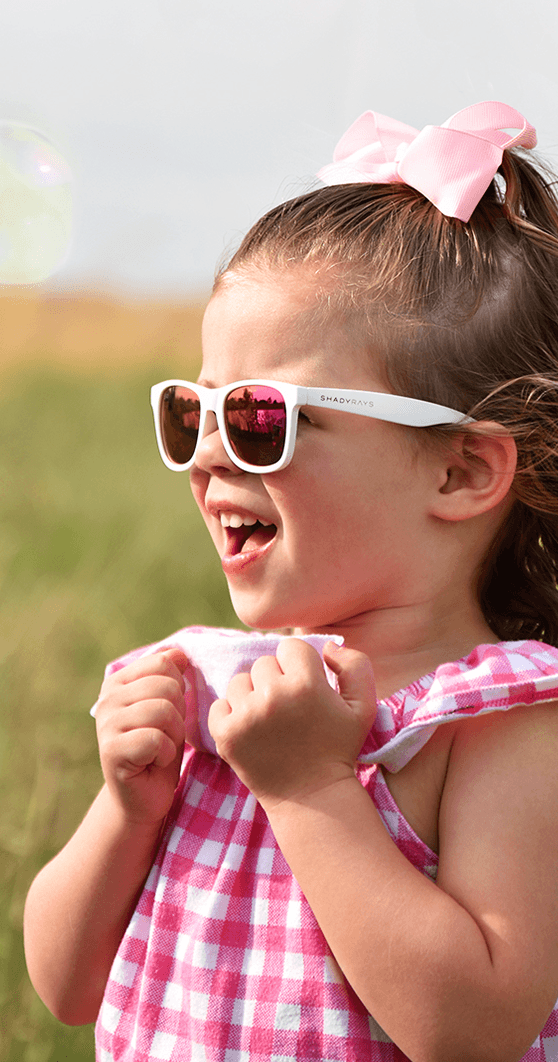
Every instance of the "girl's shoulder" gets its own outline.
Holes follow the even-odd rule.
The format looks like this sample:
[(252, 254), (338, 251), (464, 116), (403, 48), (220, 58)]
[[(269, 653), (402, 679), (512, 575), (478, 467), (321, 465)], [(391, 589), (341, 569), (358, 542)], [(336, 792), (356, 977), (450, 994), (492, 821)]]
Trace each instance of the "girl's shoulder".
[(438, 726), (489, 713), (507, 711), (514, 707), (558, 700), (558, 649), (541, 642), (526, 640), (481, 644), (460, 660), (442, 664), (437, 669), (379, 703), (376, 721), (359, 758), (362, 763), (380, 763), (393, 772), (400, 770), (426, 743)]

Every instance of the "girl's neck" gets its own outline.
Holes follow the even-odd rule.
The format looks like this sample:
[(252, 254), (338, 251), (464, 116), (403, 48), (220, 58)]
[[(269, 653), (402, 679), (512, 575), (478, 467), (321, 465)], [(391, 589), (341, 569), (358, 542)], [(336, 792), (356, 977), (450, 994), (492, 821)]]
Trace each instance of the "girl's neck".
[[(381, 609), (368, 614), (351, 617), (339, 623), (312, 628), (312, 632), (342, 635), (347, 645), (368, 655), (373, 665), (378, 699), (383, 699), (434, 670), (443, 663), (460, 659), (468, 654), (479, 644), (496, 643), (499, 639), (488, 626), (475, 601), (467, 608), (461, 608), (457, 616), (453, 609), (450, 614), (431, 609), (425, 603), (394, 609)], [(296, 633), (311, 633), (306, 629)]]

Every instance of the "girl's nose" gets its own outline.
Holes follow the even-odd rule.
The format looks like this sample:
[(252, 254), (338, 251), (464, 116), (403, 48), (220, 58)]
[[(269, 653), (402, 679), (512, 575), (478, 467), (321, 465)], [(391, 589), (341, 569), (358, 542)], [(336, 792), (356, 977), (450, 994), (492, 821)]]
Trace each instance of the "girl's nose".
[(229, 457), (223, 445), (215, 414), (208, 411), (206, 418), (203, 437), (199, 441), (194, 461), (194, 466), (207, 473), (214, 474), (219, 471), (229, 474), (241, 474), (241, 470), (236, 467)]

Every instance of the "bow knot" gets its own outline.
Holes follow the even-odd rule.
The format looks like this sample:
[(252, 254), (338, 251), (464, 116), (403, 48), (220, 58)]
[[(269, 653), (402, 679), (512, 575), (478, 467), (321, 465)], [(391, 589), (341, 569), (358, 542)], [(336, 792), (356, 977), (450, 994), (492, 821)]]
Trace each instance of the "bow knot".
[[(501, 164), (504, 150), (517, 145), (532, 149), (537, 141), (535, 130), (519, 112), (504, 104), (488, 101), (467, 108), (452, 116), (441, 126), (430, 125), (419, 131), (396, 120), (371, 111), (366, 112), (355, 121), (340, 140), (334, 152), (334, 161), (320, 170), (318, 175), (325, 184), (360, 183), (404, 183), (421, 192), (445, 215), (467, 222)], [(519, 133), (510, 137), (507, 129), (519, 129)]]

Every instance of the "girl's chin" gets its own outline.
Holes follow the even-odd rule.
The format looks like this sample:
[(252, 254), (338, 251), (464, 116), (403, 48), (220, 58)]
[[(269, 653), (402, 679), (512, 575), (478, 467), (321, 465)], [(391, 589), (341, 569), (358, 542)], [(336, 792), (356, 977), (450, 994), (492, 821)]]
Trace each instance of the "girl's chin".
[(305, 610), (286, 609), (284, 604), (257, 602), (247, 600), (248, 596), (235, 592), (229, 587), (232, 605), (239, 620), (246, 626), (255, 630), (268, 631), (299, 630), (309, 632), (321, 626), (314, 615), (310, 616)]
[(232, 605), (239, 620), (245, 625), (256, 630), (269, 631), (292, 627), (291, 615), (287, 616), (284, 609), (262, 601), (256, 602), (247, 600), (248, 595), (240, 594), (229, 588)]
[(238, 607), (233, 600), (232, 602), (234, 610), (240, 622), (251, 629), (262, 631), (270, 631), (290, 628), (290, 624), (286, 622), (278, 615), (277, 618), (272, 614), (255, 610)]

